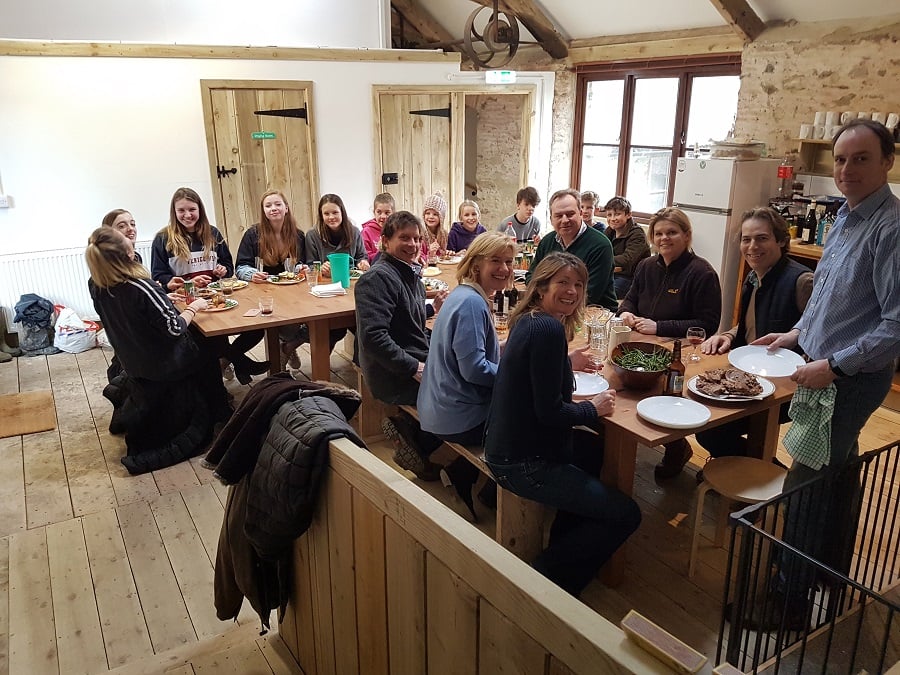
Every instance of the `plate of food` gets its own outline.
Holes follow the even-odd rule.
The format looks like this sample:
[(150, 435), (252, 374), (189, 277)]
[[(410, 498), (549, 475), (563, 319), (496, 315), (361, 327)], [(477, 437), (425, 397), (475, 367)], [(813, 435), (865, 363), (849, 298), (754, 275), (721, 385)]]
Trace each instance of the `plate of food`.
[(688, 390), (701, 397), (715, 401), (734, 402), (761, 400), (773, 394), (776, 388), (774, 384), (768, 380), (735, 368), (726, 369), (711, 369), (692, 378), (687, 382)]
[(352, 268), (349, 272), (350, 281), (352, 282), (356, 281), (364, 274), (364, 270), (361, 270), (357, 268)]
[[(232, 279), (231, 281), (233, 290), (239, 290), (247, 287), (249, 282), (237, 279)], [(221, 280), (213, 282), (207, 285), (207, 288), (221, 291), (223, 287), (222, 287)]]
[(573, 399), (588, 399), (608, 389), (609, 385), (608, 381), (600, 374), (577, 371), (574, 374), (576, 387), (573, 393)]
[(433, 266), (429, 266), (422, 269), (422, 277), (435, 277), (441, 275), (442, 271), (439, 267)]
[(220, 296), (218, 296), (210, 301), (207, 308), (204, 312), (219, 312), (232, 309), (238, 306), (238, 301), (233, 299), (225, 299)]
[(462, 260), (463, 256), (459, 255), (452, 255), (446, 254), (438, 259), (438, 264), (451, 265), (456, 265)]
[(424, 278), (421, 280), (426, 290), (426, 297), (434, 297), (439, 292), (449, 290), (449, 285), (443, 280), (431, 278)]
[(300, 283), (305, 280), (305, 276), (302, 274), (296, 274), (292, 272), (282, 272), (277, 275), (270, 275), (268, 278), (268, 282), (278, 285), (288, 285)]
[(654, 396), (642, 400), (637, 404), (636, 409), (638, 416), (647, 421), (667, 428), (682, 429), (688, 429), (702, 426), (710, 419), (711, 413), (707, 407), (694, 401), (680, 397), (670, 396)]
[(770, 351), (766, 346), (758, 345), (744, 345), (729, 352), (728, 357), (729, 363), (736, 368), (745, 372), (766, 377), (779, 377), (790, 376), (795, 372), (796, 368), (805, 364), (803, 357), (793, 351), (781, 348)]

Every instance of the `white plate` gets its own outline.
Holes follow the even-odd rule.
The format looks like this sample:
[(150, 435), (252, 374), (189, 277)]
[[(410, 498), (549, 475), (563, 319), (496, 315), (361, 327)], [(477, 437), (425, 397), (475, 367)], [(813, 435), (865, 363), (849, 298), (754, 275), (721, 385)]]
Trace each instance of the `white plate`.
[(590, 398), (608, 389), (609, 385), (608, 381), (601, 375), (578, 371), (574, 373), (575, 378), (576, 388), (573, 394), (573, 399), (583, 399)]
[(743, 371), (756, 375), (767, 377), (783, 377), (792, 375), (797, 367), (805, 364), (804, 359), (797, 353), (786, 349), (780, 348), (770, 352), (766, 346), (745, 345), (729, 352), (728, 359), (730, 364)]
[(442, 272), (439, 267), (433, 266), (427, 266), (422, 271), (422, 277), (432, 277), (439, 276)]
[(770, 381), (758, 376), (756, 378), (763, 390), (760, 394), (753, 396), (727, 395), (723, 396), (716, 396), (705, 393), (701, 391), (696, 387), (699, 380), (699, 376), (694, 376), (687, 383), (688, 388), (692, 393), (701, 397), (716, 401), (725, 402), (740, 402), (763, 399), (771, 395), (776, 389), (775, 385)]
[(685, 398), (670, 396), (654, 396), (640, 401), (635, 408), (641, 418), (663, 427), (678, 429), (688, 429), (702, 426), (710, 419), (711, 413), (707, 407), (701, 404)]
[(441, 258), (437, 260), (437, 264), (451, 265), (455, 265), (462, 261), (463, 256), (453, 256), (446, 259)]
[(230, 298), (225, 300), (225, 304), (221, 306), (215, 307), (211, 307), (202, 311), (206, 313), (220, 312), (232, 309), (238, 306), (238, 301)]

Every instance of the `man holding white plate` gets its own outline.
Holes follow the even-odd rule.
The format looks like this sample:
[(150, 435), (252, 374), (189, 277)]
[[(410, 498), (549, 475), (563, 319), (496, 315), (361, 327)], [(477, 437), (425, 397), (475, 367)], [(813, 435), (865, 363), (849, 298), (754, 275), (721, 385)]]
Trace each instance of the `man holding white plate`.
[[(870, 120), (853, 120), (839, 129), (832, 142), (835, 184), (846, 198), (825, 245), (822, 258), (815, 272), (813, 293), (801, 318), (789, 333), (770, 333), (753, 342), (773, 349), (802, 347), (810, 362), (797, 368), (792, 378), (799, 385), (798, 394), (835, 387), (834, 414), (830, 428), (830, 442), (825, 443), (821, 456), (811, 458), (805, 451), (797, 456), (784, 483), (786, 491), (822, 473), (835, 474), (858, 453), (858, 435), (872, 413), (879, 407), (890, 387), (896, 359), (900, 356), (900, 202), (886, 182), (894, 161), (893, 135), (881, 124)], [(822, 558), (826, 527), (834, 528), (835, 520), (852, 507), (853, 487), (850, 480), (845, 489), (834, 489), (823, 497), (829, 501), (810, 506), (809, 514), (822, 514), (810, 523), (798, 523), (794, 531), (804, 527), (808, 546), (802, 547), (815, 558)], [(783, 588), (791, 614), (805, 598), (809, 580), (799, 574)], [(794, 513), (790, 521), (805, 515)], [(792, 538), (787, 530), (785, 540)]]

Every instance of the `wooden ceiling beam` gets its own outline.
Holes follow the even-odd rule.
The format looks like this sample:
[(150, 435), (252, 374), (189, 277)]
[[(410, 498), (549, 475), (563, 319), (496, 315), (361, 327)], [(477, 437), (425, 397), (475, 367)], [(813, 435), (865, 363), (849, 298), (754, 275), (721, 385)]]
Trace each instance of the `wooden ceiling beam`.
[[(535, 38), (546, 52), (554, 59), (565, 59), (568, 55), (568, 46), (553, 23), (533, 0), (501, 0), (498, 6), (499, 10), (513, 14)], [(471, 0), (475, 3), (489, 8), (493, 6), (492, 0)]]
[(746, 0), (710, 0), (710, 2), (736, 33), (746, 41), (752, 42), (766, 29), (766, 25), (750, 6)]
[(697, 28), (661, 31), (601, 36), (588, 38), (574, 39), (568, 43), (571, 50), (584, 48), (656, 41), (693, 38), (711, 38), (734, 37), (734, 31), (727, 25), (707, 28)]
[(415, 28), (422, 37), (429, 43), (447, 44), (446, 50), (461, 51), (460, 46), (451, 44), (457, 41), (451, 33), (447, 30), (416, 0), (391, 0), (391, 4), (395, 11), (408, 23)]

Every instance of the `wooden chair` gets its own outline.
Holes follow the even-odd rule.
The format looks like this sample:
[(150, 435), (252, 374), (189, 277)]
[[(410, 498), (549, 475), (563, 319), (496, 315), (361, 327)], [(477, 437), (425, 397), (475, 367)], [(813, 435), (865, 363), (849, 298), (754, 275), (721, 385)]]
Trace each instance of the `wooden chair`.
[(700, 535), (700, 527), (706, 493), (713, 489), (721, 498), (716, 526), (715, 544), (718, 548), (723, 545), (729, 510), (732, 503), (755, 504), (774, 497), (782, 492), (786, 470), (770, 462), (755, 458), (735, 456), (712, 458), (703, 468), (704, 482), (698, 487), (692, 520), (693, 528), (688, 571), (689, 578), (694, 576), (696, 559)]

